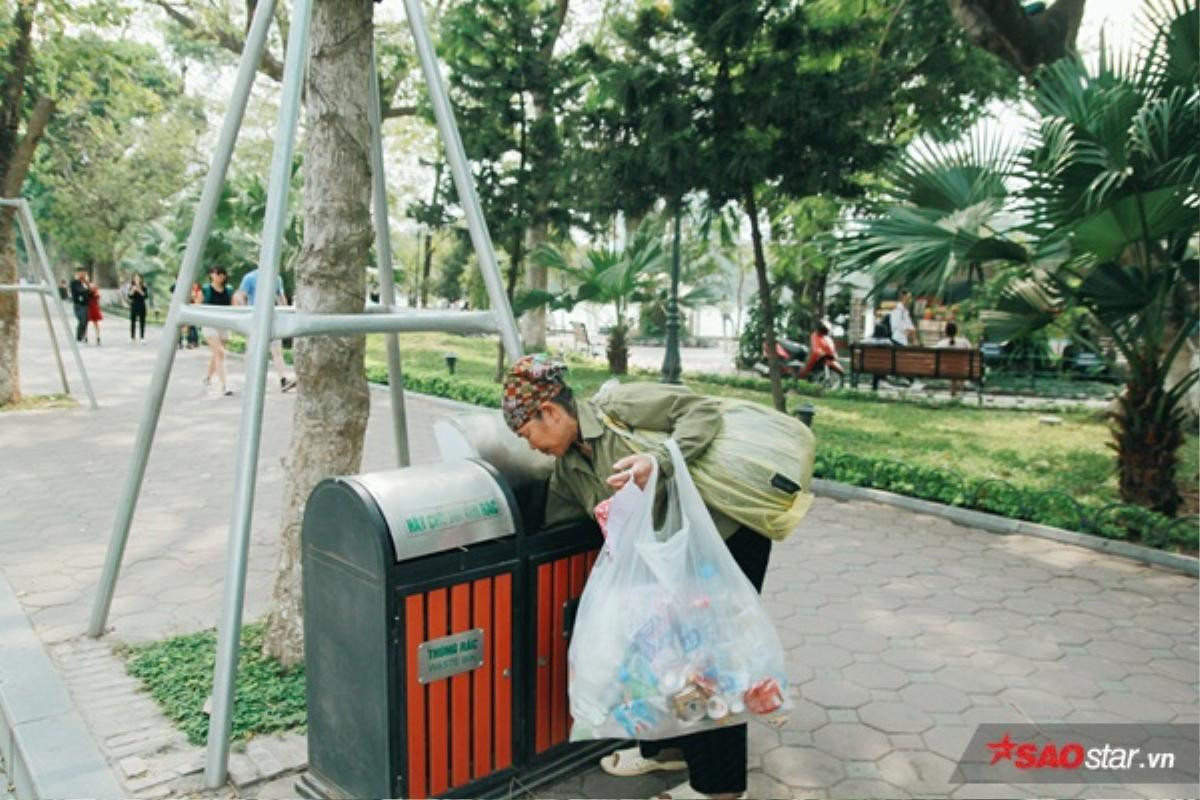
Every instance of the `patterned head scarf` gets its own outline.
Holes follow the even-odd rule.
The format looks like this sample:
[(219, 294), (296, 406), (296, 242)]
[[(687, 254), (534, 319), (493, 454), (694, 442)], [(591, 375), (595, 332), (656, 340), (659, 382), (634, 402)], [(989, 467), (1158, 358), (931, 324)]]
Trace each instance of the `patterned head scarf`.
[(506, 422), (513, 431), (518, 430), (536, 414), (542, 403), (551, 400), (565, 388), (563, 376), (567, 369), (565, 363), (546, 354), (535, 354), (521, 357), (510, 368), (503, 383), (502, 410)]

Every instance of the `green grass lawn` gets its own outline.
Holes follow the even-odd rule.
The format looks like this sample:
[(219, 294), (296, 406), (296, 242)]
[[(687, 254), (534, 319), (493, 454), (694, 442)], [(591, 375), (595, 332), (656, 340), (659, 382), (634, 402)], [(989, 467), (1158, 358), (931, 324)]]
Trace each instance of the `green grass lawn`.
[[(968, 404), (937, 407), (905, 402), (879, 402), (843, 397), (801, 397), (818, 409), (814, 426), (820, 448), (948, 470), (968, 479), (1000, 478), (1024, 489), (1064, 492), (1083, 504), (1100, 505), (1118, 501), (1114, 452), (1108, 445), (1112, 437), (1101, 412), (1055, 411), (1063, 424), (1050, 427), (1038, 421), (1046, 412), (977, 408)], [(495, 339), (429, 333), (405, 335), (401, 340), (403, 371), (417, 379), (412, 388), (419, 389), (420, 379), (434, 377), (470, 388), (470, 393), (489, 398), (498, 405), (499, 387), (493, 382), (496, 366)], [(569, 381), (579, 395), (588, 396), (610, 377), (605, 362), (568, 353)], [(1189, 512), (1195, 513), (1197, 470), (1197, 437), (1191, 434), (1181, 452), (1180, 485), (1189, 498)], [(770, 395), (758, 389), (742, 388), (685, 375), (686, 383), (699, 393), (742, 397), (769, 405)], [(386, 363), (383, 337), (370, 336), (368, 346), (368, 366), (380, 371)], [(456, 376), (449, 377), (444, 359), (446, 351), (457, 354)], [(657, 373), (637, 370), (622, 380), (657, 380)]]

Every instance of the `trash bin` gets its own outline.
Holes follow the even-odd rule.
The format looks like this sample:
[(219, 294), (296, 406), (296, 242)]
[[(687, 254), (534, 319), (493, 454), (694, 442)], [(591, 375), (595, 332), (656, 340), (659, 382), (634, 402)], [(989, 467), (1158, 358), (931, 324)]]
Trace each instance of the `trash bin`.
[[(307, 502), (302, 531), (309, 768), (296, 787), (306, 798), (480, 796), (505, 793), (514, 779), (529, 789), (593, 762), (615, 742), (569, 743), (566, 651), (578, 599), (602, 540), (590, 519), (541, 532), (547, 464), (505, 462), (486, 441), (502, 442), (511, 454), (523, 455), (495, 432), (494, 421), (473, 429), (460, 420), (439, 443), (452, 461), (322, 481)], [(468, 458), (471, 438), (484, 443), (485, 452), (521, 484), (515, 487), (482, 456)], [(459, 452), (449, 447), (457, 432)]]

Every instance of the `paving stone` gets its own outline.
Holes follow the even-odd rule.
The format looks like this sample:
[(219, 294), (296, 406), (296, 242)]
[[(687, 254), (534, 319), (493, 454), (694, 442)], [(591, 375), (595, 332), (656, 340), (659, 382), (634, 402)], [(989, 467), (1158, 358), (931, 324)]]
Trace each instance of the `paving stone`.
[(941, 668), (946, 662), (938, 655), (925, 650), (915, 648), (907, 649), (891, 649), (880, 654), (883, 661), (902, 670), (909, 671), (931, 671)]
[(838, 723), (830, 723), (814, 733), (813, 740), (814, 746), (834, 757), (844, 760), (859, 760), (872, 761), (881, 757), (893, 748), (888, 737), (879, 732), (860, 724)]
[(1093, 641), (1089, 649), (1093, 657), (1133, 664), (1145, 664), (1151, 660), (1151, 654), (1141, 647), (1109, 639)]
[(255, 738), (246, 743), (245, 753), (262, 779), (271, 779), (286, 771), (290, 768), (282, 764), (271, 750)]
[(974, 728), (962, 726), (944, 725), (939, 725), (921, 734), (927, 749), (956, 763), (962, 756), (974, 733)]
[(1122, 716), (1130, 722), (1151, 723), (1170, 722), (1177, 714), (1167, 705), (1142, 694), (1105, 692), (1095, 699), (1099, 708)]
[(916, 734), (891, 734), (887, 737), (892, 744), (892, 748), (896, 750), (924, 750), (926, 749), (920, 735)]
[(1056, 621), (1051, 623), (1037, 624), (1030, 627), (1027, 632), (1031, 636), (1060, 645), (1084, 645), (1092, 641), (1093, 636), (1091, 632), (1057, 622), (1057, 616)]
[(1074, 710), (1070, 703), (1057, 695), (1041, 689), (1018, 688), (1014, 689), (1010, 688), (999, 693), (999, 698), (1006, 704), (1012, 705), (1025, 715), (1028, 719), (1035, 723), (1045, 722), (1049, 719), (1061, 719)]
[(758, 799), (769, 800), (775, 800), (781, 798), (789, 798), (793, 796), (791, 788), (760, 771), (753, 771), (747, 775), (747, 796)]
[(228, 762), (229, 779), (239, 790), (243, 789), (257, 782), (263, 777), (258, 771), (255, 765), (246, 754), (233, 752), (229, 755)]
[[(797, 747), (809, 747), (813, 745), (814, 737), (812, 733), (804, 731), (799, 731), (784, 729), (780, 732), (781, 743), (785, 745)], [(760, 756), (752, 754), (752, 757), (760, 758)]]
[(970, 706), (970, 699), (962, 692), (950, 687), (932, 683), (928, 684), (913, 684), (899, 691), (904, 703), (927, 712), (958, 712)]
[(950, 779), (954, 766), (953, 762), (934, 753), (913, 751), (895, 751), (882, 758), (878, 763), (881, 776), (888, 782), (912, 793), (924, 796), (947, 793), (950, 788)]
[(832, 643), (846, 651), (857, 652), (879, 653), (888, 648), (888, 641), (886, 637), (878, 634), (862, 631), (842, 631), (834, 634), (830, 638)]
[(147, 772), (148, 766), (142, 758), (133, 756), (121, 760), (119, 763), (120, 770), (123, 778), (128, 779), (140, 777)]
[(825, 709), (816, 704), (804, 699), (794, 700), (794, 706), (784, 712), (788, 719), (782, 728), (788, 730), (810, 732), (827, 723), (830, 718)]
[(1188, 685), (1168, 677), (1157, 675), (1134, 674), (1126, 678), (1124, 682), (1131, 691), (1163, 701), (1172, 702), (1195, 703), (1197, 699), (1197, 692), (1194, 684)]
[(844, 673), (846, 678), (863, 687), (878, 689), (898, 689), (908, 683), (908, 678), (904, 671), (892, 666), (882, 663), (856, 663), (845, 669)]
[(848, 652), (840, 648), (830, 645), (804, 645), (795, 647), (788, 651), (788, 658), (815, 667), (845, 667), (852, 663), (852, 658)]
[(1033, 686), (1065, 698), (1095, 698), (1104, 690), (1099, 683), (1086, 677), (1065, 669), (1045, 669), (1037, 672), (1029, 677), (1029, 683)]
[(840, 761), (818, 750), (810, 748), (781, 747), (763, 756), (763, 771), (770, 777), (790, 787), (821, 789), (831, 787), (846, 776)]
[(912, 796), (907, 793), (885, 782), (851, 778), (838, 783), (833, 789), (833, 795), (840, 798), (906, 798)]
[(934, 679), (937, 684), (950, 687), (964, 692), (975, 693), (994, 694), (1006, 687), (1008, 683), (994, 673), (984, 671), (963, 666), (948, 666), (934, 674)]
[(826, 708), (856, 708), (865, 704), (871, 699), (868, 692), (860, 686), (845, 680), (829, 679), (817, 679), (806, 683), (803, 687), (803, 696), (808, 700)]
[(870, 702), (857, 711), (863, 722), (885, 733), (920, 733), (933, 726), (933, 721), (926, 712), (902, 703), (886, 703)]
[(145, 791), (154, 787), (164, 787), (176, 777), (173, 773), (169, 772), (151, 771), (140, 777), (129, 779), (125, 781), (125, 787), (130, 790), (131, 794), (136, 797), (142, 796)]
[(779, 730), (758, 720), (751, 720), (747, 726), (749, 751), (760, 755), (770, 751), (780, 746), (781, 742)]

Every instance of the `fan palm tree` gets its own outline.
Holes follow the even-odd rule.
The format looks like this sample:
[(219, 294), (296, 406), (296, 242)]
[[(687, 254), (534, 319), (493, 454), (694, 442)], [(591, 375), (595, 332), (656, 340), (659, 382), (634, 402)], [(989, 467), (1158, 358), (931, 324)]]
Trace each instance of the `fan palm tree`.
[(586, 250), (576, 263), (563, 248), (545, 246), (534, 254), (535, 263), (565, 275), (577, 287), (571, 297), (534, 297), (535, 292), (527, 294), (523, 300), (524, 306), (534, 302), (549, 302), (553, 307), (569, 308), (580, 302), (611, 303), (615, 313), (615, 321), (609, 334), (607, 353), (610, 372), (615, 375), (627, 374), (628, 368), (628, 353), (627, 338), (630, 322), (630, 303), (652, 300), (664, 268), (665, 261), (661, 222), (648, 220), (641, 224), (624, 248), (602, 247)]
[(1017, 167), (1018, 147), (1002, 138), (976, 133), (969, 141), (946, 144), (924, 144), (912, 148), (882, 172), (883, 186), (871, 214), (842, 249), (843, 267), (851, 271), (871, 271), (878, 287), (899, 284), (918, 294), (942, 295), (953, 279), (982, 280), (982, 264), (998, 259), (1025, 257), (1025, 250), (1008, 239), (1017, 220), (1009, 209), (1013, 200), (1008, 184)]
[[(1196, 249), (1200, 198), (1200, 55), (1200, 13), (1195, 0), (1173, 0), (1149, 6), (1145, 18), (1151, 44), (1139, 55), (1113, 56), (1103, 44), (1094, 68), (1075, 55), (1056, 62), (1040, 72), (1030, 98), (1040, 122), (1032, 141), (1009, 170), (1004, 159), (976, 158), (977, 172), (963, 168), (948, 173), (936, 159), (924, 173), (913, 164), (911, 182), (897, 185), (906, 205), (895, 205), (866, 225), (864, 240), (856, 244), (860, 258), (877, 258), (876, 277), (922, 288), (944, 284), (949, 275), (976, 260), (1015, 263), (1019, 275), (984, 319), (990, 338), (1008, 340), (1037, 331), (1073, 309), (1107, 337), (1129, 365), (1129, 377), (1112, 420), (1121, 498), (1172, 515), (1181, 503), (1174, 474), (1187, 416), (1184, 400), (1200, 375), (1188, 369), (1173, 383), (1167, 375), (1196, 333), (1199, 273)], [(937, 207), (926, 188), (956, 189), (958, 202)], [(1002, 187), (1006, 176), (1020, 177), (1022, 186), (1011, 198)], [(1005, 210), (1021, 215), (1010, 229), (995, 223)]]

